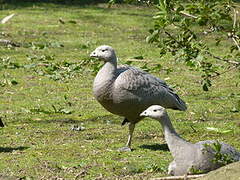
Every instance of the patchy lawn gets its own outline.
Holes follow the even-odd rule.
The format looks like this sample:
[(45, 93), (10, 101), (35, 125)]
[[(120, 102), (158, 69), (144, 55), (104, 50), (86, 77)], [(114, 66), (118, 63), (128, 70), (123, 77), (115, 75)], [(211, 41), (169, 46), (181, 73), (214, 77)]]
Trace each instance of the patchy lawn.
[[(172, 159), (165, 143), (160, 125), (154, 120), (146, 119), (137, 124), (133, 141), (134, 152), (121, 153), (116, 150), (125, 144), (128, 132), (127, 126), (121, 126), (122, 117), (111, 114), (102, 108), (92, 96), (92, 82), (97, 71), (101, 67), (101, 63), (89, 58), (90, 52), (100, 45), (105, 44), (111, 45), (116, 49), (120, 63), (131, 63), (146, 70), (167, 81), (188, 104), (189, 110), (185, 112), (169, 110), (170, 116), (176, 129), (183, 137), (192, 142), (209, 139), (216, 139), (227, 142), (240, 150), (240, 109), (239, 72), (234, 72), (227, 74), (215, 80), (210, 92), (203, 92), (199, 83), (200, 77), (197, 73), (189, 70), (182, 64), (173, 61), (172, 57), (165, 59), (160, 58), (158, 49), (144, 41), (152, 24), (151, 17), (155, 11), (147, 7), (141, 7), (121, 5), (108, 9), (106, 4), (86, 6), (76, 6), (49, 4), (33, 4), (29, 3), (16, 7), (11, 7), (1, 10), (0, 19), (12, 13), (16, 14), (9, 22), (0, 25), (0, 39), (7, 39), (17, 43), (20, 47), (0, 45), (0, 114), (7, 127), (0, 129), (0, 175), (39, 179), (142, 179), (147, 179), (153, 177), (165, 176), (168, 165)], [(224, 53), (224, 45), (217, 50), (220, 54)], [(208, 130), (207, 127), (214, 127), (218, 130)]]

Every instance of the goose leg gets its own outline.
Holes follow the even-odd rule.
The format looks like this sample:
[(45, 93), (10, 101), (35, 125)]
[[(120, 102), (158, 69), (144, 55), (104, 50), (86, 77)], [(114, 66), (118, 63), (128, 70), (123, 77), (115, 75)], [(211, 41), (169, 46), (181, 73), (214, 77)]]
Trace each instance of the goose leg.
[(124, 151), (131, 151), (131, 143), (134, 130), (135, 126), (135, 123), (130, 123), (129, 126), (129, 131), (128, 140), (126, 146), (119, 149), (119, 151), (123, 152)]

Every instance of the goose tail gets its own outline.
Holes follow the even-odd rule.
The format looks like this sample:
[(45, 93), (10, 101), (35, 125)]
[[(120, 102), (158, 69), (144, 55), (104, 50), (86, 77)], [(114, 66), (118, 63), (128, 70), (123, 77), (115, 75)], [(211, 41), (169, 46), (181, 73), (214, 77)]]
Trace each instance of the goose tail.
[(187, 106), (185, 102), (176, 94), (174, 92), (174, 95), (177, 101), (176, 100), (176, 104), (177, 102), (176, 107), (177, 105), (176, 109), (182, 111), (186, 111), (187, 110)]

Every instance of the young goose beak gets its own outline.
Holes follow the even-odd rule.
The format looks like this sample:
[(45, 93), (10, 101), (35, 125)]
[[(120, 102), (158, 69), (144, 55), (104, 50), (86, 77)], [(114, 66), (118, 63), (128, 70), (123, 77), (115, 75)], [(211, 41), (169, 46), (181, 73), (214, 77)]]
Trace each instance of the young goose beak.
[(143, 111), (140, 115), (142, 117), (147, 117), (148, 115), (148, 111), (147, 110)]
[(96, 58), (97, 56), (96, 52), (94, 50), (90, 55), (90, 57), (92, 57)]

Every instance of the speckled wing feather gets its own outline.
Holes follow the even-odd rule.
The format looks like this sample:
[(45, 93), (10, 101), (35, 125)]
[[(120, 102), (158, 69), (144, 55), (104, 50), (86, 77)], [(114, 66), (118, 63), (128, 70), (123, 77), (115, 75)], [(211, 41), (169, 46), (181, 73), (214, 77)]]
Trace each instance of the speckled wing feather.
[[(129, 99), (129, 96), (137, 98), (139, 102), (148, 104), (158, 104), (163, 106), (167, 108), (170, 108), (182, 110), (186, 110), (186, 106), (184, 102), (180, 99), (166, 83), (158, 78), (153, 76), (146, 72), (134, 67), (123, 65), (125, 66), (119, 66), (117, 72), (116, 76), (117, 76), (115, 81), (114, 84), (114, 91), (116, 92), (120, 92)], [(122, 97), (124, 101), (124, 97), (119, 94), (118, 93), (119, 101), (121, 101), (121, 97)]]
[(195, 144), (201, 146), (205, 146), (205, 144), (211, 145), (212, 148), (213, 146), (213, 144), (216, 143), (220, 143), (221, 145), (221, 149), (220, 151), (221, 153), (230, 155), (231, 159), (232, 157), (234, 161), (240, 161), (240, 152), (235, 149), (235, 148), (228, 144), (221, 142), (219, 142), (215, 140), (204, 140), (206, 141), (201, 141)]

